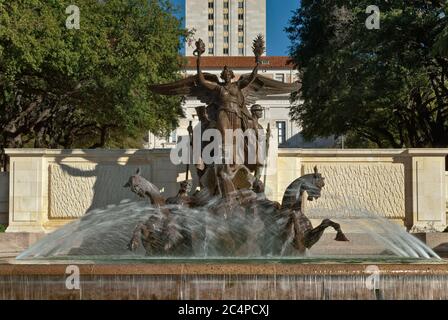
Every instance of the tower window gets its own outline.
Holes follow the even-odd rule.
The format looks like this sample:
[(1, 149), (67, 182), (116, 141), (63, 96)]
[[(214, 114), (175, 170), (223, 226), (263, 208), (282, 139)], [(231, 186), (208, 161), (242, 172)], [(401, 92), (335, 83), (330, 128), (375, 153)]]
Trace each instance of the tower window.
[(213, 1), (209, 1), (208, 4), (208, 8), (214, 8), (214, 2)]
[(215, 54), (214, 53), (214, 49), (213, 48), (209, 48), (208, 53), (211, 55)]
[(229, 43), (229, 38), (230, 37), (226, 36), (224, 38), (224, 43)]
[(238, 4), (238, 8), (244, 8), (244, 2), (240, 1)]
[(239, 55), (244, 55), (244, 48), (239, 48)]
[(214, 31), (214, 25), (209, 25), (208, 28), (209, 31)]
[(277, 127), (278, 137), (278, 144), (280, 145), (285, 143), (286, 141), (286, 121), (277, 121), (276, 123)]
[(214, 14), (213, 13), (209, 13), (208, 15), (208, 19), (211, 20), (215, 19), (214, 18)]
[(229, 14), (228, 13), (224, 13), (224, 20), (229, 20)]
[(239, 38), (238, 36), (238, 42), (240, 43), (244, 43), (244, 37), (240, 36)]
[(229, 48), (225, 48), (224, 47), (223, 52), (224, 55), (228, 55), (229, 53)]
[(244, 18), (244, 14), (240, 14), (242, 13), (238, 14), (238, 18), (239, 20), (243, 20)]

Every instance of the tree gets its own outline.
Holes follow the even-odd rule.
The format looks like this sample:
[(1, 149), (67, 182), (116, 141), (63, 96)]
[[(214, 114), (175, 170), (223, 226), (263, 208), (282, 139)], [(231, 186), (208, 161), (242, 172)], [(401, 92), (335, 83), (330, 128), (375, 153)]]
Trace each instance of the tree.
[[(440, 32), (436, 38), (436, 42), (434, 46), (434, 54), (436, 55), (440, 55), (446, 57), (448, 57), (448, 24), (445, 18), (444, 22), (445, 26), (441, 32)], [(448, 13), (448, 4), (447, 4), (442, 15), (444, 17), (445, 14)]]
[(175, 10), (168, 0), (109, 0), (105, 1), (77, 0), (73, 2), (80, 8), (80, 29), (66, 29), (66, 7), (73, 3), (61, 0), (20, 0), (10, 1), (0, 0), (0, 148), (29, 146), (57, 148), (131, 147), (140, 146), (144, 134), (149, 130), (156, 133), (166, 133), (176, 126), (178, 119), (182, 114), (180, 98), (153, 95), (147, 88), (151, 84), (176, 80), (180, 77), (182, 62), (178, 54), (182, 41), (188, 34), (182, 27), (180, 22), (173, 14)]
[(369, 30), (365, 23), (369, 15), (365, 9), (373, 3), (364, 0), (328, 1), (302, 0), (300, 8), (294, 13), (287, 31), (292, 42), (290, 53), (303, 80), (300, 94), (294, 97), (295, 103), (291, 110), (291, 117), (304, 128), (304, 136), (308, 138), (333, 135), (347, 135), (355, 146), (402, 147), (448, 147), (448, 58), (446, 54), (447, 26), (447, 8), (444, 1), (417, 0), (413, 1), (397, 0), (391, 1), (385, 0), (377, 2), (380, 10), (380, 29)]

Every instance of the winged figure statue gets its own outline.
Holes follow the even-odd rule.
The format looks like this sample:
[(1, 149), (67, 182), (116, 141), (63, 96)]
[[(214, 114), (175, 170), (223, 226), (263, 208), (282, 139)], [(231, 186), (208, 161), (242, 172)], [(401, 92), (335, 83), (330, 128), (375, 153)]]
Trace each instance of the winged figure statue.
[[(294, 83), (290, 84), (274, 80), (258, 74), (261, 63), (261, 57), (265, 49), (263, 36), (259, 35), (254, 41), (253, 49), (255, 56), (255, 64), (252, 73), (243, 75), (236, 81), (232, 81), (235, 77), (234, 72), (227, 66), (224, 67), (220, 76), (222, 80), (221, 82), (216, 75), (208, 73), (202, 72), (201, 63), (201, 59), (202, 55), (205, 51), (205, 43), (200, 39), (196, 43), (196, 49), (193, 54), (197, 57), (197, 74), (172, 83), (155, 85), (151, 86), (150, 90), (156, 93), (164, 95), (179, 95), (198, 99), (202, 103), (207, 105), (207, 116), (209, 120), (215, 124), (215, 128), (219, 130), (223, 139), (222, 144), (223, 147), (234, 145), (234, 140), (230, 141), (226, 141), (226, 136), (225, 132), (230, 129), (235, 130), (240, 129), (244, 132), (249, 129), (258, 130), (258, 127), (247, 107), (268, 96), (291, 93), (299, 89), (298, 83)], [(251, 165), (245, 163), (249, 171), (254, 172), (259, 164)]]

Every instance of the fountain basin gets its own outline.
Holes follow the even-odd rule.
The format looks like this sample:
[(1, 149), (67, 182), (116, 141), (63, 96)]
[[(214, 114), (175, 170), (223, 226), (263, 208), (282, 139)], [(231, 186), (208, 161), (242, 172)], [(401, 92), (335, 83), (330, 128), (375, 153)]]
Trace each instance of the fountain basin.
[[(118, 261), (85, 260), (73, 261), (13, 261), (0, 265), (0, 299), (100, 299), (122, 299), (219, 300), (223, 299), (260, 300), (299, 300), (322, 299), (343, 300), (364, 299), (368, 300), (381, 299), (448, 299), (448, 263), (444, 261), (401, 259), (385, 261), (365, 259), (361, 260), (345, 259), (335, 260), (289, 259), (285, 261), (229, 260), (159, 260), (149, 259), (145, 261), (122, 260)], [(76, 265), (80, 272), (80, 290), (69, 290), (66, 286), (68, 265)], [(373, 275), (369, 266), (376, 266), (379, 272)], [(374, 276), (377, 282), (371, 282)]]

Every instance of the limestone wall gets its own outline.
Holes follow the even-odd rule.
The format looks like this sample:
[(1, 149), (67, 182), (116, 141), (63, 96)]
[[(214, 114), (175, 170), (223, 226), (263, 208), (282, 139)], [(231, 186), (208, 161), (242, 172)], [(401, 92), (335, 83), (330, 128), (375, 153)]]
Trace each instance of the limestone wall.
[(156, 151), (142, 150), (57, 150), (21, 149), (10, 151), (10, 166), (13, 178), (11, 179), (9, 223), (8, 232), (28, 231), (33, 232), (47, 232), (84, 215), (88, 211), (116, 204), (127, 199), (136, 200), (137, 196), (123, 186), (134, 173), (141, 167), (143, 177), (153, 182), (160, 188), (164, 196), (174, 196), (177, 192), (178, 181), (185, 179), (182, 168), (173, 165), (169, 159), (169, 150)]
[(9, 209), (8, 206), (9, 200), (8, 202), (9, 192), (9, 174), (6, 172), (0, 172), (0, 224), (6, 224), (8, 221), (8, 213)]
[[(274, 158), (277, 168), (267, 178), (267, 196), (280, 202), (288, 185), (304, 174), (312, 173), (315, 165), (327, 180), (320, 199), (306, 204), (306, 212), (311, 218), (320, 219), (324, 217), (357, 217), (366, 214), (373, 214), (397, 221), (413, 231), (440, 231), (446, 228), (446, 213), (448, 194), (448, 176), (445, 171), (445, 159), (448, 149), (359, 150), (291, 149), (279, 149)], [(174, 166), (169, 159), (170, 150), (56, 150), (34, 149), (10, 149), (6, 151), (10, 158), (9, 223), (8, 232), (47, 232), (82, 216), (88, 211), (119, 203), (126, 199), (136, 199), (135, 195), (122, 186), (140, 166), (144, 177), (159, 187), (167, 197), (177, 194), (178, 182), (185, 179), (185, 166)], [(0, 176), (0, 213), (5, 190), (7, 177)]]
[(310, 218), (339, 217), (361, 217), (373, 214), (397, 221), (413, 231), (442, 231), (446, 226), (446, 200), (448, 196), (446, 191), (445, 164), (444, 156), (448, 153), (448, 149), (358, 150), (334, 150), (317, 149), (313, 150), (297, 149), (279, 149), (278, 160), (278, 174), (270, 180), (268, 185), (272, 197), (280, 200), (285, 190), (292, 181), (303, 174), (312, 173), (315, 165), (325, 178), (326, 184), (322, 192), (322, 196), (318, 201), (306, 202), (305, 210)]
[(291, 182), (302, 175), (312, 173), (315, 165), (325, 178), (325, 186), (322, 192), (322, 197), (316, 202), (306, 202), (306, 209), (310, 217), (317, 218), (327, 217), (329, 211), (338, 216), (349, 217), (360, 216), (362, 210), (393, 219), (405, 220), (405, 165), (401, 162), (397, 163), (393, 161), (399, 154), (392, 155), (381, 152), (376, 154), (372, 153), (367, 157), (351, 151), (342, 152), (328, 151), (316, 151), (312, 152), (287, 150), (280, 151), (278, 169), (279, 167), (277, 193), (279, 199)]

